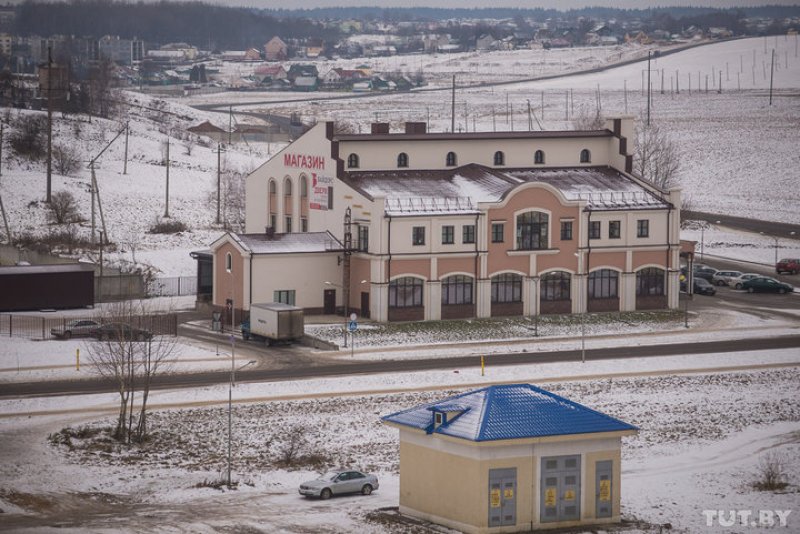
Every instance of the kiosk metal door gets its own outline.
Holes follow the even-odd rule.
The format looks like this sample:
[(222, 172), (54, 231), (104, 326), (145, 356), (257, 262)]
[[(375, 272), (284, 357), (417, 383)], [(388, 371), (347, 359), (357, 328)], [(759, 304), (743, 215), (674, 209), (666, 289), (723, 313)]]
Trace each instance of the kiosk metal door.
[(506, 469), (489, 469), (489, 527), (516, 525), (516, 500), (517, 478), (516, 468), (510, 468)]
[(580, 455), (566, 456), (550, 457), (542, 458), (541, 465), (540, 508), (540, 523), (579, 520), (580, 518)]
[(596, 461), (596, 518), (607, 518), (612, 516), (612, 498), (613, 494), (612, 473), (612, 460)]

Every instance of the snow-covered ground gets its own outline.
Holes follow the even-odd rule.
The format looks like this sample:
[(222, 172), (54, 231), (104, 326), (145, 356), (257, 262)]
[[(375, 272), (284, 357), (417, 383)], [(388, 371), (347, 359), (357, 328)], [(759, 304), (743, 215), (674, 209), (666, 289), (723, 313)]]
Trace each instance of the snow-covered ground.
[(697, 242), (696, 250), (698, 262), (700, 258), (699, 254), (702, 250), (703, 255), (731, 258), (774, 267), (777, 258), (795, 258), (800, 257), (800, 236), (784, 236), (780, 238), (735, 230), (719, 225), (695, 221), (686, 221), (681, 231), (681, 238)]

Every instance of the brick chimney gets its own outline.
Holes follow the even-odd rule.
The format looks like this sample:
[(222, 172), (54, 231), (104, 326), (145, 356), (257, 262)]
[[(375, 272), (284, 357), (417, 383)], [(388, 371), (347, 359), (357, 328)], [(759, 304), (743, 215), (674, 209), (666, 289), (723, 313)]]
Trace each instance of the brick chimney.
[(426, 134), (426, 122), (405, 122), (405, 134)]
[(371, 134), (375, 135), (386, 134), (390, 133), (389, 127), (390, 127), (389, 123), (371, 123)]

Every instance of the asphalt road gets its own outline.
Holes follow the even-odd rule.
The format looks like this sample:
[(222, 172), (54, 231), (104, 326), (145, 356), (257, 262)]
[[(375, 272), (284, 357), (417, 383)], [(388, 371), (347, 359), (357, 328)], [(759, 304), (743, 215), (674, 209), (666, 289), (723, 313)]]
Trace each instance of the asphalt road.
[[(264, 369), (244, 370), (237, 373), (237, 382), (265, 382), (320, 377), (349, 376), (361, 374), (421, 371), (479, 366), (479, 360), (477, 356), (374, 361), (359, 361), (291, 366), (279, 369)], [(788, 336), (659, 345), (590, 349), (585, 352), (586, 360), (598, 360), (725, 352), (736, 352), (773, 349), (800, 348), (800, 335)], [(4, 384), (0, 390), (0, 398), (34, 396), (45, 396), (115, 392), (113, 381), (94, 379), (76, 381), (56, 381)], [(487, 365), (500, 366), (539, 363), (573, 362), (581, 360), (581, 350), (558, 351), (493, 354), (487, 357)], [(214, 372), (178, 375), (164, 375), (154, 378), (153, 389), (195, 388), (203, 386), (227, 383), (230, 378), (229, 372)]]
[(729, 228), (757, 233), (763, 233), (770, 236), (777, 237), (800, 239), (800, 224), (783, 223), (733, 216), (686, 210), (681, 210), (681, 220), (696, 220), (705, 221), (712, 224), (718, 224)]

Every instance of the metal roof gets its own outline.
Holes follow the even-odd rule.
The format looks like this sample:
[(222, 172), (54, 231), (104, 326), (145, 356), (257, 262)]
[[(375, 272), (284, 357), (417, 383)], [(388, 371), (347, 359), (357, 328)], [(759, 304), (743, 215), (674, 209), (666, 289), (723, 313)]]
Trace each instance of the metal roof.
[(407, 133), (401, 132), (382, 134), (367, 133), (363, 134), (342, 134), (334, 136), (334, 141), (394, 141), (401, 140), (405, 141), (414, 140), (430, 141), (441, 140), (452, 140), (456, 141), (469, 140), (531, 139), (608, 137), (613, 136), (613, 132), (604, 128), (603, 130), (575, 130), (553, 131), (480, 132), (448, 133)]
[[(411, 170), (405, 169), (350, 172), (344, 180), (347, 184), (364, 193), (371, 198), (382, 197), (386, 199), (386, 210), (389, 215), (403, 215), (428, 214), (432, 211), (454, 213), (452, 199), (460, 199), (463, 213), (471, 213), (478, 208), (463, 201), (468, 198), (472, 203), (485, 202), (499, 202), (521, 184), (534, 182), (548, 184), (561, 192), (568, 201), (585, 201), (589, 209), (596, 210), (669, 208), (669, 204), (661, 196), (629, 176), (609, 166), (576, 167), (492, 168), (473, 163), (461, 167), (435, 170)], [(448, 209), (432, 209), (431, 205), (448, 206)], [(418, 210), (409, 199), (414, 199)], [(425, 198), (430, 199), (427, 203), (420, 201)]]
[[(562, 397), (529, 384), (512, 384), (491, 386), (415, 407), (382, 417), (383, 421), (439, 434), (477, 442), (603, 432), (636, 431), (637, 427)], [(462, 412), (435, 428), (433, 412), (454, 412)]]
[(81, 263), (68, 263), (66, 264), (25, 265), (9, 266), (0, 267), (0, 275), (36, 274), (49, 274), (67, 272), (95, 271), (93, 264)]
[(238, 234), (230, 233), (231, 237), (235, 240), (246, 250), (254, 254), (307, 253), (341, 251), (342, 245), (329, 231), (320, 232), (275, 233), (271, 236), (265, 233)]

